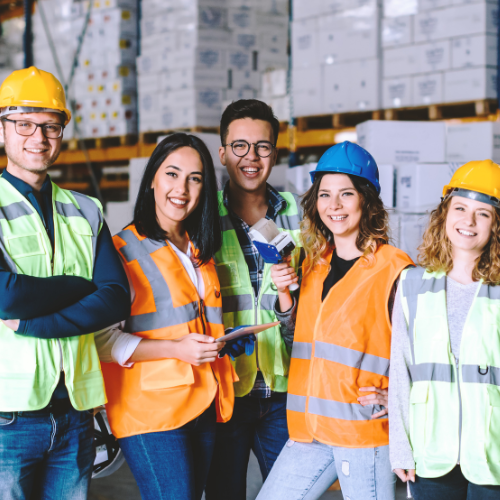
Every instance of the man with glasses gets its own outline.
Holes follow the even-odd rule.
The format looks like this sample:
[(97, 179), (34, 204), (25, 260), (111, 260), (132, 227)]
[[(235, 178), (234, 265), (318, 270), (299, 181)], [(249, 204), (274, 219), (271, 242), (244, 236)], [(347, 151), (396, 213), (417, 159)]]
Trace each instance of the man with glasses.
[[(220, 159), (229, 174), (229, 180), (218, 196), (223, 232), (223, 245), (215, 258), (222, 292), (224, 325), (228, 328), (242, 325), (267, 323), (279, 320), (280, 314), (277, 303), (277, 293), (270, 276), (270, 265), (264, 263), (251, 241), (248, 234), (251, 226), (264, 217), (273, 220), (281, 230), (289, 231), (299, 246), (299, 223), (301, 219), (298, 198), (290, 193), (280, 193), (266, 182), (277, 159), (276, 143), (279, 131), (279, 123), (268, 104), (253, 99), (234, 102), (227, 107), (222, 116), (220, 130), (222, 145), (219, 150)], [(251, 448), (257, 457), (264, 481), (288, 437), (286, 414), (286, 398), (288, 370), (293, 337), (284, 328), (276, 327), (258, 334), (254, 353), (249, 356), (242, 354), (234, 363), (239, 380), (235, 385), (236, 400), (232, 419), (227, 423), (218, 425), (215, 450), (206, 490), (207, 500), (245, 500), (247, 467)], [(292, 257), (292, 265), (297, 269), (300, 252), (297, 248)]]
[(71, 118), (60, 82), (51, 74), (32, 67), (14, 72), (0, 86), (0, 135), (5, 145), (7, 165), (0, 179), (0, 497), (6, 500), (50, 498), (80, 500), (86, 499), (94, 461), (93, 432), (93, 408), (106, 403), (103, 381), (93, 333), (127, 317), (130, 310), (130, 294), (127, 279), (115, 250), (98, 201), (85, 195), (62, 189), (50, 181), (47, 170), (56, 160), (60, 152), (64, 128)]

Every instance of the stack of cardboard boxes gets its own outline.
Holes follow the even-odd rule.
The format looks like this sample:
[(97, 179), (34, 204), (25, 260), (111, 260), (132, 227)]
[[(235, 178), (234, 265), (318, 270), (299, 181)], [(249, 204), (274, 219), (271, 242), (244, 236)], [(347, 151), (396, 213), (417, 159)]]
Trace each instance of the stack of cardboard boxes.
[(1, 22), (1, 26), (2, 28), (0, 40), (0, 84), (14, 70), (20, 69), (24, 67), (23, 37), (24, 31), (24, 20), (20, 18), (13, 18)]
[(224, 101), (256, 97), (260, 87), (260, 73), (266, 69), (286, 67), (287, 56), (288, 9), (286, 1), (236, 0), (142, 0), (141, 38), (141, 54), (138, 60), (140, 130), (144, 132), (196, 126), (218, 126)]
[(378, 0), (314, 0), (306, 2), (298, 0), (293, 2), (292, 41), (292, 91), (294, 116), (374, 110), (380, 108), (380, 8)]
[[(76, 54), (80, 39), (83, 35), (79, 56), (75, 64), (73, 79), (68, 90), (68, 99), (73, 102), (74, 116), (81, 137), (95, 137), (118, 136), (137, 132), (136, 85), (135, 62), (137, 54), (137, 0), (93, 0), (91, 6), (89, 1), (67, 0), (40, 0), (62, 73), (59, 73), (41, 15), (40, 6), (35, 12), (33, 20), (35, 65), (58, 76), (65, 84), (69, 83)], [(64, 138), (70, 138), (71, 134), (69, 130), (65, 130)], [(88, 23), (86, 18), (90, 7), (91, 14)]]
[(383, 97), (382, 103), (384, 108), (393, 108), (478, 100), (496, 97), (498, 26), (498, 1), (487, 0), (384, 0), (384, 17), (382, 21)]

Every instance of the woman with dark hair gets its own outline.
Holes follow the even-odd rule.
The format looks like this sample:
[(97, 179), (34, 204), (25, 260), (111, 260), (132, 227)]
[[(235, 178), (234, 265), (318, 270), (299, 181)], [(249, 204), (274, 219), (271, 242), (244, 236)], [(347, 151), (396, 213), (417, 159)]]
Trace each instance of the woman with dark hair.
[(390, 469), (388, 443), (387, 393), (391, 334), (390, 311), (395, 283), (401, 271), (413, 263), (406, 254), (388, 244), (388, 216), (381, 199), (377, 164), (369, 153), (355, 144), (345, 142), (332, 147), (323, 155), (311, 176), (313, 185), (303, 198), (304, 218), (301, 227), (301, 235), (306, 257), (302, 267), (303, 272), (296, 324), (294, 314), (296, 306), (287, 287), (297, 280), (295, 272), (286, 263), (273, 266), (272, 277), (278, 291), (278, 304), (288, 328), (295, 331), (290, 367), (287, 406), (287, 415), (290, 438), (277, 459), (259, 495), (258, 500), (316, 500), (339, 478), (344, 498), (354, 500), (395, 499), (395, 476)]
[(444, 187), (442, 201), (432, 212), (419, 249), (418, 267), (402, 273), (393, 313), (393, 340), (391, 353), (389, 406), (391, 413), (390, 439), (392, 468), (404, 482), (409, 482), (414, 500), (492, 500), (500, 497), (500, 166), (490, 160), (469, 162), (458, 169), (448, 185)]
[(221, 348), (233, 355), (239, 355), (229, 346), (215, 340), (224, 334), (220, 286), (212, 257), (222, 244), (218, 210), (215, 171), (209, 151), (200, 139), (191, 135), (177, 133), (167, 137), (155, 149), (145, 169), (136, 204), (132, 223), (114, 237), (114, 244), (120, 255), (130, 283), (132, 296), (131, 315), (123, 324), (98, 334), (96, 340), (101, 358), (108, 400), (106, 408), (110, 426), (138, 483), (143, 499), (174, 499), (199, 500), (203, 493), (214, 447), (216, 421), (225, 422), (231, 418), (234, 401), (233, 381), (237, 378), (228, 358), (222, 356)]

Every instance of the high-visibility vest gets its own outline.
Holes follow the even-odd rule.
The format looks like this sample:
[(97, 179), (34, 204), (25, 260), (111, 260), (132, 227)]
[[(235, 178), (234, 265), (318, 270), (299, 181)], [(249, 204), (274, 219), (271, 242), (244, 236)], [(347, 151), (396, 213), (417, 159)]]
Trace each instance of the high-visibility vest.
[[(191, 421), (205, 411), (217, 396), (217, 417), (220, 422), (228, 421), (232, 414), (234, 399), (233, 383), (237, 378), (227, 355), (211, 363), (204, 363), (198, 366), (173, 358), (137, 362), (131, 367), (123, 367), (114, 363), (102, 363), (108, 397), (107, 414), (113, 434), (119, 438), (146, 433), (164, 431), (178, 428)], [(121, 256), (135, 291), (135, 296), (131, 308), (131, 315), (125, 324), (125, 331), (147, 339), (177, 339), (191, 333), (205, 334), (217, 338), (224, 335), (220, 287), (213, 261), (199, 268), (203, 278), (206, 297), (202, 300), (179, 258), (168, 242), (149, 239), (139, 235), (133, 224), (114, 236), (114, 243)]]
[[(102, 207), (97, 200), (81, 194), (61, 189), (52, 183), (52, 197), (54, 228), (54, 251), (41, 218), (29, 201), (6, 180), (0, 177), (0, 242), (2, 256), (5, 264), (12, 273), (41, 277), (64, 275), (80, 276), (92, 281), (97, 238), (103, 222)], [(93, 334), (57, 339), (39, 339), (16, 334), (0, 322), (0, 411), (31, 411), (41, 409), (48, 404), (61, 376), (61, 362), (71, 403), (78, 410), (90, 409), (105, 403), (104, 385)]]
[[(215, 260), (221, 285), (224, 323), (225, 328), (232, 328), (242, 325), (255, 325), (278, 321), (274, 312), (274, 306), (277, 296), (277, 290), (270, 277), (271, 265), (265, 264), (258, 297), (255, 297), (247, 264), (236, 233), (227, 210), (223, 202), (223, 194), (221, 190), (218, 194), (221, 220), (223, 241), (221, 249), (216, 253)], [(238, 357), (233, 363), (240, 381), (235, 384), (235, 393), (239, 398), (249, 393), (254, 385), (258, 368), (262, 372), (265, 382), (275, 392), (286, 392), (290, 359), (290, 354), (281, 336), (279, 326), (269, 329), (257, 335), (256, 349), (252, 355), (248, 356), (244, 354)], [(297, 246), (292, 255), (291, 266), (298, 270), (300, 254), (299, 224), (301, 220), (298, 197), (290, 193), (279, 193), (287, 201), (287, 207), (278, 213), (275, 223), (281, 231), (288, 232), (293, 238)]]
[[(389, 245), (381, 245), (376, 252), (374, 264), (369, 264), (361, 257), (338, 283), (331, 288), (325, 299), (321, 302), (324, 281), (329, 271), (329, 265), (318, 265), (303, 278), (291, 361), (287, 405), (288, 428), (291, 439), (302, 442), (310, 442), (314, 439), (327, 445), (355, 448), (369, 448), (388, 445), (388, 417), (372, 420), (371, 416), (382, 408), (377, 405), (362, 406), (356, 399), (363, 395), (358, 388), (374, 386), (387, 390), (391, 336), (391, 325), (388, 308), (388, 302), (395, 282), (402, 270), (413, 263), (411, 259), (403, 252)], [(325, 257), (330, 263), (331, 253)]]
[(428, 272), (420, 267), (404, 271), (401, 278), (400, 295), (409, 333), (412, 363), (409, 367), (411, 381), (410, 404), (410, 440), (413, 451), (417, 474), (422, 477), (440, 477), (451, 471), (459, 461), (464, 476), (472, 483), (486, 485), (500, 485), (500, 286), (479, 285), (463, 328), (458, 366), (451, 350), (447, 316), (446, 291), (446, 274), (442, 272)]

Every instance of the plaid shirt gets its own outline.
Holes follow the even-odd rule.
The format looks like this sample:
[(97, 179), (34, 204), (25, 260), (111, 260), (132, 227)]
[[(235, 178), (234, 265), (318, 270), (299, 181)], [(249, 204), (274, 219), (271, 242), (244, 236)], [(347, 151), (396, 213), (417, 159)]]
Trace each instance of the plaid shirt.
[[(264, 261), (253, 244), (249, 236), (250, 226), (231, 210), (228, 197), (229, 187), (229, 180), (225, 186), (224, 190), (223, 201), (235, 230), (248, 267), (251, 281), (256, 298), (258, 296), (264, 272)], [(268, 204), (268, 208), (265, 218), (275, 221), (278, 213), (288, 205), (286, 201), (274, 188), (267, 184), (266, 187), (266, 196)], [(271, 397), (272, 392), (265, 382), (262, 374), (259, 369), (254, 386), (248, 395), (252, 397), (265, 398)]]

